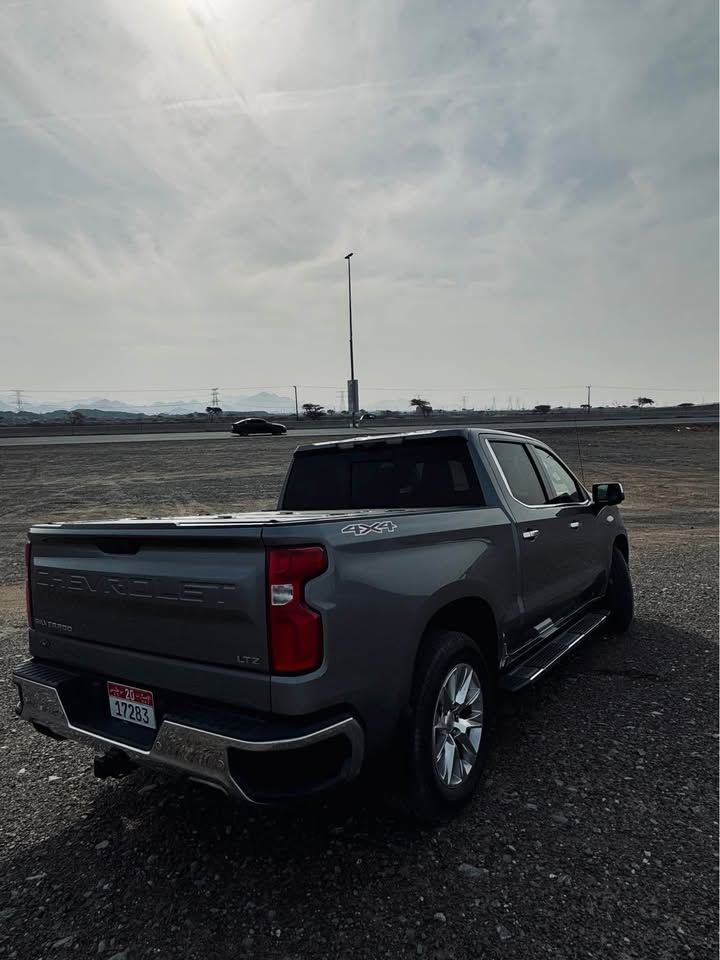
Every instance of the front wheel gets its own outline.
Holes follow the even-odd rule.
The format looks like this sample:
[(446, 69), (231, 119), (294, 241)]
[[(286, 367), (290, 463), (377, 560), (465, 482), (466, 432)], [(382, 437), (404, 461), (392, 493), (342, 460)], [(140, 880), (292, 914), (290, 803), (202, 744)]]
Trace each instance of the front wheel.
[(628, 630), (633, 619), (634, 611), (634, 596), (632, 582), (627, 562), (623, 554), (618, 548), (613, 548), (606, 600), (610, 612), (609, 627), (614, 633), (623, 633)]
[(405, 780), (401, 795), (404, 810), (422, 821), (436, 821), (455, 816), (471, 798), (481, 777), (487, 756), (495, 690), (493, 679), (484, 658), (470, 637), (459, 631), (432, 629), (425, 638), (417, 667), (411, 707), (411, 715), (404, 746), (404, 764)]

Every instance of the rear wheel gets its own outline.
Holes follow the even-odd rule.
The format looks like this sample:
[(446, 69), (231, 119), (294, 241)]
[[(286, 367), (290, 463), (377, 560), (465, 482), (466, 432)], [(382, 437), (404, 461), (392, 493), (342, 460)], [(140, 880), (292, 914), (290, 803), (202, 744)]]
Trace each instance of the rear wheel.
[(489, 744), (489, 732), (494, 702), (494, 683), (486, 662), (469, 636), (456, 630), (432, 629), (426, 637), (417, 667), (411, 707), (411, 717), (403, 746), (405, 778), (401, 795), (403, 810), (423, 821), (435, 821), (451, 817), (458, 813), (473, 795), (483, 772)]
[(628, 629), (633, 619), (634, 609), (634, 598), (632, 582), (627, 562), (620, 548), (614, 547), (612, 555), (611, 564), (606, 600), (610, 612), (609, 627), (614, 633), (623, 633)]

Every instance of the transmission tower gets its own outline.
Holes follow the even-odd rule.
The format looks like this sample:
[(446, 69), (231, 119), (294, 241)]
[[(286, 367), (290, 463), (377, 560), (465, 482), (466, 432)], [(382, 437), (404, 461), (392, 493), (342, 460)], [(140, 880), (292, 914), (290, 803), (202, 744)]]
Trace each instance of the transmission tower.
[(14, 392), (15, 396), (15, 400), (18, 414), (23, 411), (23, 403), (24, 403), (22, 394), (22, 390), (15, 390)]
[(462, 409), (463, 411), (467, 409), (467, 396), (463, 394), (462, 399)]
[(213, 386), (212, 391), (212, 395), (211, 406), (216, 407), (220, 407), (219, 396), (219, 388)]

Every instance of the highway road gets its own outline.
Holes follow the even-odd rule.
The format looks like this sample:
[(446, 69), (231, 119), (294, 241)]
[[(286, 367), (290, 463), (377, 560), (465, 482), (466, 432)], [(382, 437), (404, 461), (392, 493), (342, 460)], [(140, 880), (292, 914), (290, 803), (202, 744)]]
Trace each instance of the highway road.
[[(718, 417), (706, 416), (649, 417), (597, 418), (585, 420), (558, 419), (493, 422), (484, 424), (480, 422), (464, 424), (436, 424), (438, 430), (445, 426), (462, 426), (508, 430), (531, 434), (546, 429), (582, 429), (598, 427), (623, 427), (661, 425), (665, 426), (672, 425), (687, 426), (699, 424), (718, 424)], [(35, 446), (42, 445), (188, 441), (244, 442), (255, 438), (238, 438), (227, 432), (204, 431), (194, 432), (71, 435), (49, 436), (0, 437), (0, 446)], [(362, 427), (353, 432), (350, 428), (332, 428), (318, 426), (291, 429), (287, 435), (300, 439), (310, 438), (362, 436), (407, 432), (409, 426), (384, 427), (380, 426)], [(416, 429), (433, 429), (433, 425), (419, 422), (412, 426)]]

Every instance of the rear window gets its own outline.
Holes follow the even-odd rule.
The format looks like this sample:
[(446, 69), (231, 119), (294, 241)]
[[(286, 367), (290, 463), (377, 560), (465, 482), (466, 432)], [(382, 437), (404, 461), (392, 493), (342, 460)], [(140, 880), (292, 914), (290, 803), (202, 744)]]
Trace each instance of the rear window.
[(282, 506), (289, 510), (309, 510), (484, 506), (482, 494), (464, 439), (449, 438), (379, 445), (375, 447), (361, 445), (353, 449), (338, 448), (297, 454), (292, 466)]

